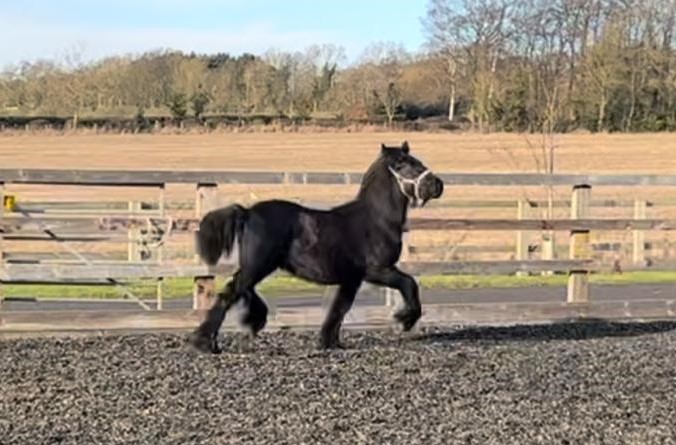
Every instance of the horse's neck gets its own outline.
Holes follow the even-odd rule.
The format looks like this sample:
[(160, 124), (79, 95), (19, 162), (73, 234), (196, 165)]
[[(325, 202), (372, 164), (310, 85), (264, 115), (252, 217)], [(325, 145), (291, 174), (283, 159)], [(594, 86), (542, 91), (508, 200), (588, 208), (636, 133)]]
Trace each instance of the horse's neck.
[(386, 186), (375, 184), (371, 184), (361, 190), (358, 199), (369, 214), (369, 223), (396, 230), (401, 232), (405, 224), (408, 210), (408, 202), (406, 198), (402, 196), (400, 190), (390, 183)]

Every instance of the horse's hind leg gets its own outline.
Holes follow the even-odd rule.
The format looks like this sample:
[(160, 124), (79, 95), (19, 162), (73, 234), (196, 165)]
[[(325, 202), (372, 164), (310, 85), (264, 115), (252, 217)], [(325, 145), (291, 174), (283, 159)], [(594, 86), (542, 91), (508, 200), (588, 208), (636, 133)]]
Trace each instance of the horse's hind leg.
[(256, 334), (266, 325), (268, 310), (264, 302), (254, 291), (253, 287), (268, 274), (263, 274), (254, 270), (253, 276), (249, 271), (240, 269), (235, 275), (232, 280), (227, 283), (223, 292), (219, 293), (213, 306), (209, 309), (203, 322), (190, 336), (189, 341), (199, 350), (206, 352), (219, 353), (220, 349), (217, 339), (218, 332), (229, 309), (241, 299), (244, 299), (247, 308), (247, 312), (242, 322), (251, 328), (252, 334)]
[(339, 339), (340, 329), (345, 316), (352, 306), (359, 288), (361, 284), (361, 280), (351, 281), (340, 285), (332, 302), (320, 332), (320, 346), (325, 349), (338, 348), (342, 348)]
[(265, 327), (267, 320), (268, 312), (268, 308), (265, 302), (256, 292), (252, 287), (244, 294), (244, 301), (246, 306), (245, 313), (241, 320), (241, 323), (249, 327), (249, 328), (254, 336)]
[(208, 311), (204, 320), (200, 325), (191, 335), (189, 339), (193, 346), (204, 352), (220, 353), (220, 349), (217, 340), (217, 335), (228, 310), (237, 302), (240, 296), (236, 291), (236, 283), (239, 273), (236, 273), (232, 280), (227, 283), (223, 292), (219, 293), (213, 305)]
[(245, 236), (240, 247), (240, 273), (236, 282), (236, 292), (242, 295), (245, 305), (245, 313), (240, 322), (249, 327), (254, 336), (264, 328), (267, 322), (268, 310), (266, 303), (255, 291), (255, 286), (276, 270), (279, 266), (282, 248), (279, 241), (271, 239), (271, 235), (266, 232), (266, 227), (254, 226), (252, 230), (257, 236)]
[[(240, 246), (240, 261), (239, 269), (233, 278), (227, 285), (223, 293), (219, 294), (216, 303), (209, 311), (205, 320), (193, 334), (193, 343), (197, 348), (202, 350), (209, 349), (213, 352), (219, 352), (217, 334), (228, 310), (243, 297), (250, 315), (245, 318), (253, 332), (258, 332), (265, 324), (267, 317), (267, 308), (265, 304), (255, 292), (254, 287), (277, 268), (279, 264), (279, 246), (267, 239), (263, 239), (259, 236), (249, 236), (249, 229), (245, 229)], [(263, 233), (265, 229), (259, 226), (255, 229)]]

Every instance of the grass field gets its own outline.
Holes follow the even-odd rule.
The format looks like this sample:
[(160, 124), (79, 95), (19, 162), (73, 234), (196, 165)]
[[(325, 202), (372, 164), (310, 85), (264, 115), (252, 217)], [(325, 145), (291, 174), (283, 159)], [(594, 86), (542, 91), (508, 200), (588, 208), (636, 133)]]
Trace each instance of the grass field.
[[(396, 144), (408, 139), (416, 155), (438, 172), (541, 172), (541, 142), (538, 135), (501, 134), (397, 133), (326, 133), (309, 134), (269, 133), (218, 133), (198, 135), (89, 135), (85, 134), (0, 136), (0, 168), (219, 170), (323, 171), (364, 171), (378, 153), (380, 143)], [(571, 134), (554, 136), (556, 173), (616, 173), (671, 174), (676, 172), (676, 137), (671, 134)], [(233, 185), (218, 188), (221, 204), (234, 201), (246, 203), (276, 197), (296, 200), (336, 202), (353, 198), (357, 186), (267, 186)], [(45, 200), (121, 201), (155, 199), (157, 191), (130, 188), (10, 186), (7, 191), (17, 194), (20, 201)], [(511, 244), (515, 234), (507, 232), (418, 232), (411, 235), (412, 244), (454, 246), (463, 245)], [(471, 201), (479, 199), (542, 199), (546, 195), (543, 187), (463, 187), (446, 187), (443, 199), (447, 201)], [(594, 198), (637, 198), (658, 200), (676, 196), (676, 189), (656, 187), (594, 188)], [(512, 218), (514, 210), (478, 209), (424, 209), (412, 211), (413, 216), (431, 216)], [(528, 284), (515, 278), (510, 282), (495, 283), (495, 278), (436, 278), (436, 284), (452, 287), (462, 286)], [(165, 197), (169, 201), (193, 201), (195, 188), (189, 186), (168, 186)], [(631, 232), (592, 233), (592, 241), (631, 242)], [(190, 258), (192, 254), (189, 237), (172, 239), (175, 258)], [(594, 209), (592, 217), (632, 217), (632, 209)], [(124, 253), (126, 246), (74, 244), (77, 249)], [(45, 251), (45, 245), (5, 242), (5, 250)], [(660, 206), (650, 210), (650, 217), (676, 217), (676, 207)], [(668, 232), (648, 233), (647, 240), (674, 241)], [(569, 187), (555, 189), (555, 199), (569, 199)], [(558, 209), (557, 217), (568, 217), (569, 209)], [(177, 293), (183, 292), (183, 284), (176, 284)], [(95, 292), (108, 292), (104, 287)], [(540, 235), (532, 233), (533, 240)], [(536, 212), (531, 217), (542, 216)]]

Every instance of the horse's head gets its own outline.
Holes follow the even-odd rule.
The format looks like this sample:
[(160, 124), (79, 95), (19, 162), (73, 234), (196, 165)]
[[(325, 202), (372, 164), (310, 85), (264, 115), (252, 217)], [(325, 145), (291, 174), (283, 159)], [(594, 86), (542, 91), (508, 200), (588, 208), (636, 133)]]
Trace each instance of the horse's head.
[(406, 140), (400, 147), (391, 147), (381, 144), (381, 155), (385, 162), (390, 173), (398, 185), (401, 192), (409, 201), (413, 207), (423, 206), (428, 200), (438, 198), (442, 195), (444, 186), (443, 181), (418, 159), (411, 155), (409, 145)]

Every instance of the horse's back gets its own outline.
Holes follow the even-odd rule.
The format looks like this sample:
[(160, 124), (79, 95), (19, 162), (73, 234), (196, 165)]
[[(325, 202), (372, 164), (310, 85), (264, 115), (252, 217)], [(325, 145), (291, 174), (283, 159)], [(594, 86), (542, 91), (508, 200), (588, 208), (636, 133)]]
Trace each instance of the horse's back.
[(290, 201), (280, 200), (260, 201), (250, 208), (249, 224), (252, 233), (257, 233), (260, 240), (264, 238), (267, 245), (274, 248), (280, 255), (280, 267), (300, 277), (322, 283), (333, 283), (343, 281), (349, 276), (357, 275), (363, 272), (364, 266), (359, 240), (359, 231), (355, 232), (352, 218), (346, 218), (343, 212), (310, 208)]

